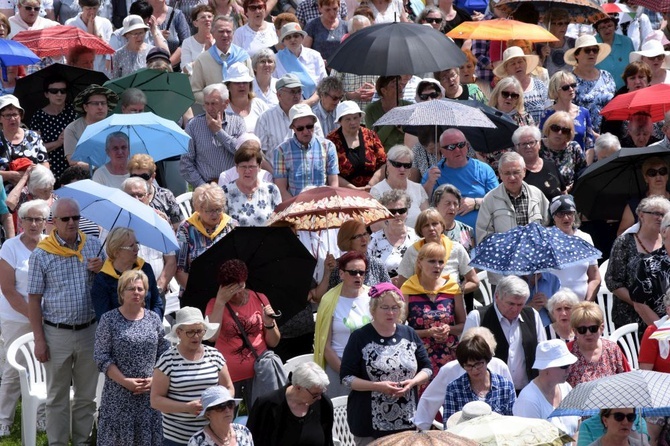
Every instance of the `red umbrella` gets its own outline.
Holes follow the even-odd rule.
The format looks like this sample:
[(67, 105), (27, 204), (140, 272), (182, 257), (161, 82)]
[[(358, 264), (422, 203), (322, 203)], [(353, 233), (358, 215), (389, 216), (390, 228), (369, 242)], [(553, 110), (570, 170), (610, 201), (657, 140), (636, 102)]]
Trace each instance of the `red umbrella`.
[(629, 3), (636, 5), (639, 5), (647, 8), (653, 11), (662, 12), (666, 12), (670, 11), (670, 0), (633, 0)]
[(619, 95), (614, 98), (601, 110), (600, 114), (609, 120), (628, 120), (633, 113), (640, 112), (645, 112), (650, 114), (653, 122), (662, 121), (666, 112), (670, 110), (670, 85), (666, 84), (657, 84), (652, 86), (644, 88), (628, 93)]
[(73, 26), (58, 26), (40, 30), (19, 32), (13, 39), (23, 44), (34, 52), (41, 58), (66, 56), (73, 47), (78, 46), (84, 46), (92, 50), (97, 54), (112, 54), (116, 51), (100, 38)]

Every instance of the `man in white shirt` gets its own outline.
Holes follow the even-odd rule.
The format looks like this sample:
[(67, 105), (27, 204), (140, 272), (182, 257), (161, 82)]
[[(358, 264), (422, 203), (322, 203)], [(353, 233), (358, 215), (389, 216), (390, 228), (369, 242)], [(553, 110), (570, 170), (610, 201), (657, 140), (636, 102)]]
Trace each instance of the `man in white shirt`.
[[(79, 0), (79, 4), (83, 11), (76, 16), (66, 21), (66, 25), (74, 26), (88, 33), (98, 37), (108, 43), (111, 37), (113, 30), (112, 23), (107, 19), (97, 15), (100, 8), (100, 0)], [(104, 55), (95, 55), (94, 70), (102, 72), (108, 72), (106, 57)]]

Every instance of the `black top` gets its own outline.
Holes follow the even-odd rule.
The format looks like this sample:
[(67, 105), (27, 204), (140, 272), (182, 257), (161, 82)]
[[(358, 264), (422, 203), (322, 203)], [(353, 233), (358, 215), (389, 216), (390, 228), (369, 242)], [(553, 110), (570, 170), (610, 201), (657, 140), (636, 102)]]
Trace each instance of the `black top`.
[(543, 158), (543, 168), (538, 172), (534, 173), (526, 169), (526, 175), (524, 179), (526, 183), (534, 186), (541, 190), (542, 192), (550, 202), (555, 197), (561, 194), (565, 189), (565, 185), (561, 176), (554, 162), (551, 160)]

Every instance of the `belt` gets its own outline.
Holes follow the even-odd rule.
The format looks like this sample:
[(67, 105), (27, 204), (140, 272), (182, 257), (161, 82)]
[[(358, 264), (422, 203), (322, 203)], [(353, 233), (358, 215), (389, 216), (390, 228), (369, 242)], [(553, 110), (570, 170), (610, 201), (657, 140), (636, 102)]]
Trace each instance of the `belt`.
[(45, 325), (51, 326), (56, 328), (77, 331), (82, 330), (89, 327), (97, 321), (94, 319), (86, 323), (78, 325), (71, 325), (60, 323), (56, 323), (49, 321), (45, 319), (43, 321)]

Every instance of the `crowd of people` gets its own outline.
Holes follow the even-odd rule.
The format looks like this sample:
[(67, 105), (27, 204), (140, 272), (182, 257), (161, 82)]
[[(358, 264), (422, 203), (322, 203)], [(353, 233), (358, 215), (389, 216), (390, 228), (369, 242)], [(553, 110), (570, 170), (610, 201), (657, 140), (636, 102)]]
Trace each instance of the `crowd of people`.
[[(0, 38), (69, 24), (107, 43), (115, 53), (99, 55), (92, 46), (74, 46), (60, 57), (45, 57), (33, 65), (3, 69), (0, 91), (0, 333), (5, 349), (24, 334), (33, 333), (34, 355), (46, 371), (47, 402), (38, 414), (37, 429), (45, 431), (50, 445), (88, 444), (97, 415), (96, 442), (101, 445), (335, 445), (333, 397), (347, 396), (347, 424), (358, 446), (398, 432), (440, 424), (449, 428), (471, 410), (549, 420), (581, 444), (664, 444), (667, 418), (641, 417), (634, 407), (611, 407), (588, 419), (549, 416), (573, 388), (583, 382), (630, 371), (632, 366), (617, 344), (605, 336), (605, 316), (595, 300), (604, 285), (614, 294), (612, 321), (615, 327), (637, 322), (641, 341), (639, 368), (669, 373), (668, 342), (650, 337), (670, 316), (670, 162), (670, 111), (659, 121), (643, 110), (622, 121), (603, 118), (600, 112), (615, 96), (670, 82), (670, 12), (635, 7), (635, 15), (601, 13), (592, 24), (577, 24), (566, 9), (537, 10), (530, 1), (509, 15), (493, 0), (482, 10), (466, 9), (470, 2), (445, 0), (418, 5), (397, 0), (199, 0), (195, 1), (19, 0), (0, 5)], [(292, 229), (317, 262), (299, 312), (285, 321), (266, 295), (247, 286), (252, 268), (240, 259), (226, 260), (212, 272), (219, 290), (195, 303), (181, 297), (198, 257), (240, 227), (267, 226), (278, 205), (320, 185), (367, 192), (389, 211), (389, 219), (373, 222), (351, 219), (334, 228), (314, 233)], [(558, 38), (553, 43), (454, 39), (466, 63), (428, 73), (376, 76), (337, 72), (328, 60), (357, 31), (377, 24), (412, 21), (444, 34), (466, 21), (510, 18), (543, 26)], [(77, 85), (55, 62), (118, 79), (148, 68), (188, 78), (195, 102), (176, 121), (189, 137), (188, 149), (175, 162), (135, 153), (129, 132), (110, 132), (99, 151), (107, 160), (98, 166), (74, 155), (86, 129), (114, 113), (143, 113), (153, 100), (140, 86), (117, 92), (99, 84)], [(578, 238), (601, 251), (606, 268), (593, 259), (526, 276), (479, 273), (469, 262), (489, 236), (533, 223), (556, 227), (559, 234)], [(128, 227), (102, 228), (77, 200), (58, 196), (57, 188), (87, 179), (120, 190), (168, 222), (179, 248), (166, 253), (143, 244), (141, 234)], [(654, 147), (639, 169), (647, 190), (620, 203), (596, 203), (622, 210), (619, 219), (590, 220), (571, 193), (586, 168), (615, 154), (622, 147)], [(394, 107), (445, 99), (489, 106), (517, 127), (511, 136), (483, 147), (468, 129), (374, 124)], [(282, 360), (313, 354), (271, 392), (259, 394), (256, 365), (272, 351)], [(5, 363), (0, 379), (0, 437), (10, 436), (20, 392), (18, 372)], [(39, 81), (45, 100), (40, 108), (14, 95), (17, 79), (48, 71)], [(493, 301), (487, 305), (479, 295), (481, 276), (493, 287)], [(188, 190), (188, 212), (175, 198)], [(105, 381), (97, 403), (98, 370)]]

